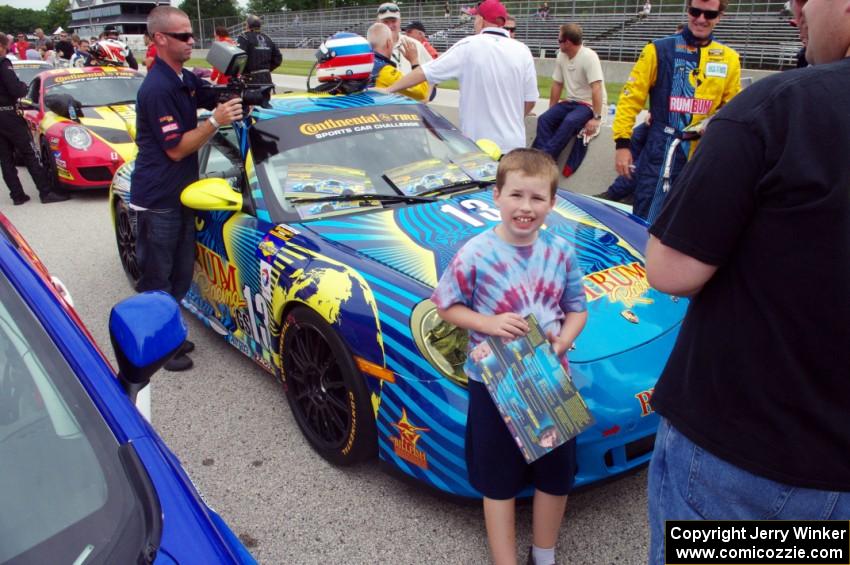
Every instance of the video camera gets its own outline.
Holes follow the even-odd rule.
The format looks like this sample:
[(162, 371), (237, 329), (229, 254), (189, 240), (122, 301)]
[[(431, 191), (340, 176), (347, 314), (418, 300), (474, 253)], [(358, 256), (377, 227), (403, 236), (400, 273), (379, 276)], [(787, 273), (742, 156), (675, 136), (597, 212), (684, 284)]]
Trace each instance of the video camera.
[(274, 85), (248, 85), (242, 77), (248, 58), (247, 53), (235, 46), (221, 42), (214, 42), (208, 52), (206, 59), (215, 69), (229, 78), (227, 85), (211, 85), (206, 87), (218, 92), (218, 102), (221, 103), (236, 97), (242, 98), (243, 104), (243, 113), (247, 114), (247, 106), (260, 106), (266, 108), (271, 108), (269, 102)]

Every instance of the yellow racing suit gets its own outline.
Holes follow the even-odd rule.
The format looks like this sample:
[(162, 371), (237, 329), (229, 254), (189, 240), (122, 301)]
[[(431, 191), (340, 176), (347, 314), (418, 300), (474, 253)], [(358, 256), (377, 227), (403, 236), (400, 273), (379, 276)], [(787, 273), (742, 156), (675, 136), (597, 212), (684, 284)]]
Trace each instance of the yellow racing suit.
[(678, 146), (671, 158), (671, 182), (676, 177), (695, 148), (696, 141), (681, 140), (682, 132), (686, 127), (697, 124), (715, 113), (740, 91), (740, 64), (738, 52), (712, 39), (707, 45), (699, 47), (689, 29), (685, 28), (683, 32), (653, 42), (644, 48), (623, 89), (618, 102), (613, 128), (613, 134), (617, 148), (628, 148), (636, 119), (649, 97), (651, 122), (646, 143), (635, 163), (635, 190), (634, 213), (640, 217), (654, 219), (664, 201), (663, 178), (666, 156), (674, 140), (679, 137)]

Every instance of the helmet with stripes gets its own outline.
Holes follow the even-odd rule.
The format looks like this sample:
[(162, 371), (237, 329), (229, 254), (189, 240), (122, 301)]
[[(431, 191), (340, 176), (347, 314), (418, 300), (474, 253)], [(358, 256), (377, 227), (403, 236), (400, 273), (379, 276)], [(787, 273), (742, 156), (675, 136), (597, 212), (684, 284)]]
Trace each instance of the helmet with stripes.
[(324, 84), (320, 86), (319, 90), (333, 91), (338, 90), (349, 93), (365, 89), (368, 84), (374, 64), (374, 54), (367, 40), (356, 34), (348, 32), (340, 32), (333, 35), (323, 42), (316, 53), (317, 63), (316, 75), (319, 82)]

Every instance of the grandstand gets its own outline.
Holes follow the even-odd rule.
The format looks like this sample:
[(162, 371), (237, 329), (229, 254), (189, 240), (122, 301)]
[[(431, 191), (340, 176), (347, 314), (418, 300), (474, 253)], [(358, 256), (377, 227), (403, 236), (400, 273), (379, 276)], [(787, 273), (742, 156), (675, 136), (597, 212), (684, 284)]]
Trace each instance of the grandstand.
[[(549, 2), (550, 10), (548, 19), (541, 19), (536, 13), (537, 4), (530, 2), (504, 2), (516, 19), (518, 27), (517, 38), (529, 46), (535, 55), (553, 57), (558, 49), (557, 37), (560, 24), (571, 22), (580, 24), (584, 30), (585, 44), (593, 48), (604, 61), (635, 61), (647, 41), (672, 34), (678, 24), (686, 22), (685, 1), (659, 3), (648, 18), (640, 19), (636, 15), (644, 0), (628, 3), (615, 0), (574, 0), (570, 2)], [(735, 5), (733, 0), (729, 9), (715, 30), (716, 39), (738, 50), (741, 56), (743, 67), (751, 69), (781, 69), (795, 66), (794, 57), (800, 45), (796, 29), (789, 25), (788, 18), (780, 15), (782, 0), (758, 4)], [(322, 10), (310, 10), (264, 15), (264, 31), (283, 48), (315, 48), (328, 36), (339, 31), (348, 31), (364, 35), (375, 19), (376, 5)], [(415, 19), (421, 21), (428, 31), (431, 43), (439, 51), (444, 51), (457, 41), (473, 32), (472, 18), (462, 14), (461, 9), (472, 4), (451, 4), (452, 15), (446, 18), (443, 13), (445, 3), (434, 2), (426, 4), (401, 5), (404, 24)], [(231, 30), (236, 34), (241, 32), (240, 25), (234, 25)]]

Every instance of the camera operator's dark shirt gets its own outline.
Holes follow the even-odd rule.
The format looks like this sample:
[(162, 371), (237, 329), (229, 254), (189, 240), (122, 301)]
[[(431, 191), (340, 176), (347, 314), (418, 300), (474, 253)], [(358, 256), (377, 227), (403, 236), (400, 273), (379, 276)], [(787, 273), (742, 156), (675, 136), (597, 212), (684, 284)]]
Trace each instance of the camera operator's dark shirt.
[(197, 107), (212, 109), (216, 106), (216, 95), (214, 91), (203, 87), (209, 85), (187, 70), (182, 68), (182, 80), (167, 64), (157, 56), (137, 95), (136, 115), (138, 155), (132, 177), (131, 204), (148, 209), (174, 209), (180, 207), (179, 194), (187, 186), (198, 179), (198, 158), (196, 152), (179, 161), (174, 161), (167, 155), (166, 150), (177, 146), (185, 133), (197, 128)]

